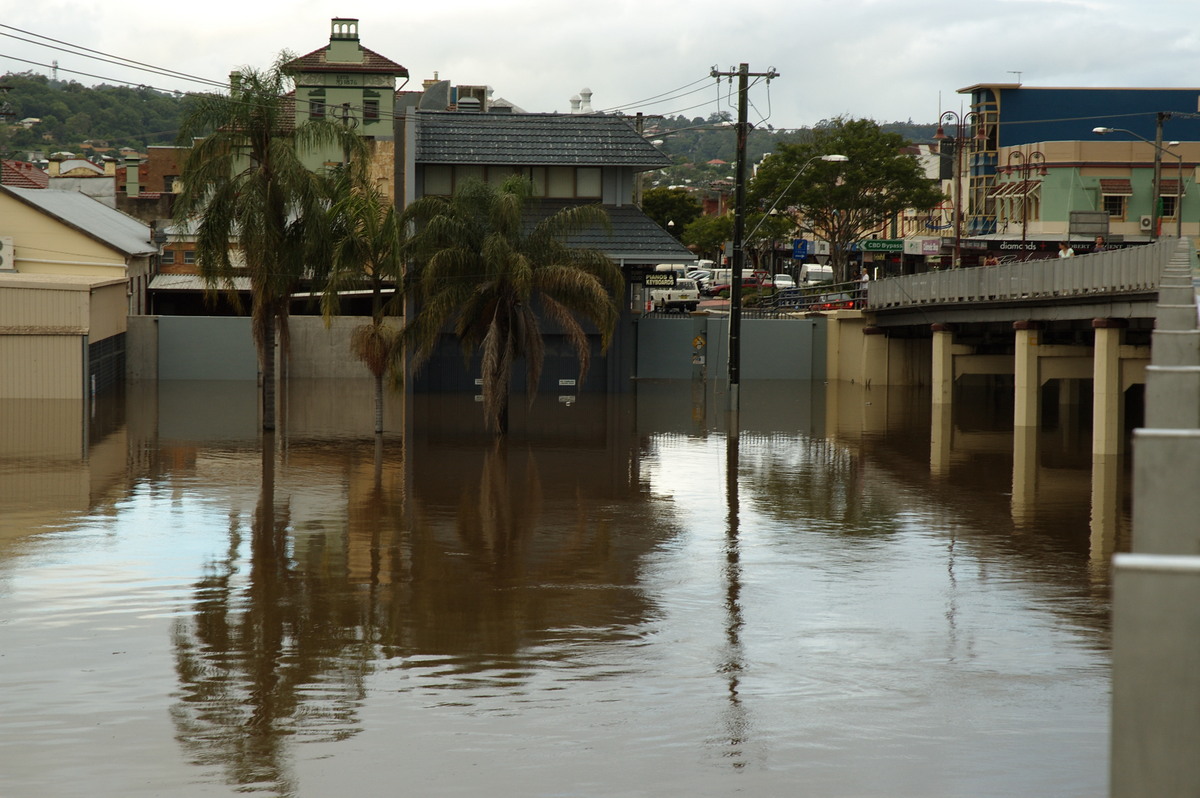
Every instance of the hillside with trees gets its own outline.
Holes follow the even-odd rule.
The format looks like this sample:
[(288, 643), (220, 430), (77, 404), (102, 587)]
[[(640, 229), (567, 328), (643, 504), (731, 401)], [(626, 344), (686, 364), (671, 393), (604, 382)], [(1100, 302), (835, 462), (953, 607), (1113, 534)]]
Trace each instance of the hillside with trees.
[[(9, 90), (0, 97), (0, 104), (6, 106), (5, 118), (0, 121), (0, 153), (5, 157), (23, 157), (32, 152), (48, 153), (58, 151), (80, 152), (84, 141), (101, 140), (114, 149), (126, 146), (144, 151), (148, 145), (173, 143), (188, 101), (183, 93), (167, 93), (145, 87), (134, 88), (103, 84), (89, 88), (75, 81), (55, 81), (43, 75), (26, 72), (6, 74), (0, 78), (0, 85)], [(41, 121), (28, 127), (18, 124), (29, 117)]]

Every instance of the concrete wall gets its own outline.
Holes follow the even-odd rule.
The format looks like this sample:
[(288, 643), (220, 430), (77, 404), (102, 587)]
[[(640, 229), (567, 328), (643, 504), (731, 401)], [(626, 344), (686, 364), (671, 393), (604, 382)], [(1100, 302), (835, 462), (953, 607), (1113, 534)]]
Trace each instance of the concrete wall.
[[(127, 380), (243, 380), (257, 382), (258, 361), (248, 317), (135, 316), (130, 318), (127, 346)], [(370, 321), (365, 317), (338, 317), (327, 328), (320, 317), (294, 316), (289, 319), (291, 339), (288, 373), (290, 379), (358, 379), (371, 377), (364, 366), (350, 354), (350, 338), (354, 328)]]
[[(729, 325), (727, 316), (705, 315), (673, 316), (669, 314), (645, 316), (637, 321), (637, 379), (715, 379), (728, 375), (729, 351)], [(804, 318), (770, 319), (743, 318), (741, 322), (740, 377), (745, 380), (777, 379), (794, 380), (823, 379), (826, 371), (826, 319), (823, 315)]]

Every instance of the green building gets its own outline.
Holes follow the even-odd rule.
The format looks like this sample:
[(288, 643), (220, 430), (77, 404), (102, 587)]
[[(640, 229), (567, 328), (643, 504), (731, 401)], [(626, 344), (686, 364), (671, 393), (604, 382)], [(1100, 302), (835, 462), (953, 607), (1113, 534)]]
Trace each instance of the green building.
[[(407, 79), (409, 74), (406, 68), (361, 45), (357, 19), (333, 18), (328, 45), (289, 62), (286, 67), (295, 77), (295, 120), (298, 125), (308, 120), (326, 117), (341, 121), (369, 140), (390, 142), (393, 138), (393, 110), (397, 78)], [(310, 156), (308, 166), (313, 169), (342, 160), (344, 154), (331, 149)]]

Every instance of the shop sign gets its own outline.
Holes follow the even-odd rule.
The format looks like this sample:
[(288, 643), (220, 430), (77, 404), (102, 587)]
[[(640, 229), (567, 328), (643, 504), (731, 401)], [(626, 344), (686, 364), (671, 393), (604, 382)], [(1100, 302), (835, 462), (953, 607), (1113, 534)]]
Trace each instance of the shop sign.
[(902, 239), (874, 239), (861, 241), (859, 246), (862, 251), (867, 252), (903, 252), (904, 247), (904, 243)]

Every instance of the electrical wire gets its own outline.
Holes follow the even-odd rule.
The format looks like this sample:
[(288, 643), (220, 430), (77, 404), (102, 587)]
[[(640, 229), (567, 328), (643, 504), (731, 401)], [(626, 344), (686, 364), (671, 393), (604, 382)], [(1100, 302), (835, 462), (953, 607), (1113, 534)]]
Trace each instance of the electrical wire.
[[(45, 40), (64, 47), (58, 47), (0, 31), (0, 35), (39, 46), (120, 66), (125, 66), (166, 77), (179, 78), (216, 87), (223, 87), (229, 84), (152, 65), (84, 47), (20, 29), (0, 23), (0, 27)], [(91, 52), (96, 55), (86, 55)], [(64, 48), (74, 48), (69, 50)]]

